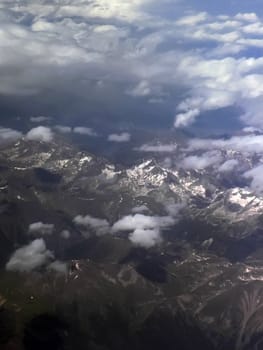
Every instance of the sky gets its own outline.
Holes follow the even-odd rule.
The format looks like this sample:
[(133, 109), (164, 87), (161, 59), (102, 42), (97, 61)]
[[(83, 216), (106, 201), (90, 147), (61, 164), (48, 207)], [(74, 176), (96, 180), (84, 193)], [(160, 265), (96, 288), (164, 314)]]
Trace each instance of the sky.
[(51, 117), (59, 124), (75, 126), (80, 122), (88, 126), (96, 124), (106, 128), (116, 125), (128, 130), (129, 126), (152, 125), (180, 128), (189, 128), (205, 116), (225, 120), (237, 117), (245, 126), (263, 127), (261, 114), (263, 102), (263, 9), (259, 0), (226, 1), (214, 2), (206, 0), (187, 1), (181, 0), (121, 0), (2, 0), (0, 4), (0, 111), (3, 127), (12, 117), (35, 118), (40, 116)]

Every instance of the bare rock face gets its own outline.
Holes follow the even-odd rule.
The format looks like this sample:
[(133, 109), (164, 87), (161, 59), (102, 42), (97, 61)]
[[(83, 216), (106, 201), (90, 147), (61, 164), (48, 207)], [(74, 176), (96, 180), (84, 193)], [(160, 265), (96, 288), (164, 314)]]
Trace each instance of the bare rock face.
[[(151, 343), (145, 334), (165, 316), (155, 314), (160, 305), (165, 305), (165, 310), (171, 313), (174, 325), (182, 325), (178, 318), (190, 317), (191, 322), (185, 321), (189, 329), (193, 329), (201, 343), (216, 349), (223, 344), (234, 349), (258, 349), (262, 339), (261, 320), (263, 316), (262, 300), (263, 280), (262, 249), (263, 238), (262, 231), (263, 197), (235, 179), (234, 173), (230, 183), (212, 167), (202, 170), (184, 170), (177, 166), (167, 168), (154, 159), (144, 160), (128, 168), (115, 164), (84, 151), (80, 151), (60, 140), (48, 144), (23, 140), (1, 151), (0, 186), (0, 255), (1, 273), (0, 292), (4, 296), (0, 300), (0, 307), (12, 300), (13, 307), (28, 313), (27, 298), (37, 305), (48, 297), (53, 299), (58, 308), (65, 308), (65, 313), (73, 301), (80, 307), (89, 298), (89, 305), (104, 302), (107, 295), (122, 306), (128, 301), (123, 298), (133, 290), (137, 322), (146, 333), (138, 335), (141, 342)], [(23, 289), (23, 299), (5, 288), (14, 274), (5, 271), (5, 265), (14, 251), (39, 238), (44, 238), (47, 250), (51, 251), (58, 267), (61, 262), (67, 265), (67, 273), (63, 275), (43, 265), (27, 274), (21, 274), (11, 282)], [(157, 243), (149, 248), (136, 245), (131, 239), (132, 226), (118, 231), (111, 230), (114, 224), (123, 217), (133, 218), (137, 215), (140, 220), (147, 218), (157, 223), (160, 218), (170, 218), (169, 225), (159, 224)], [(51, 234), (44, 235), (40, 229), (34, 237), (28, 228), (32, 224), (43, 225), (53, 225)], [(245, 164), (252, 164), (246, 155), (221, 152), (225, 161), (236, 157)], [(78, 321), (82, 324), (91, 309), (87, 307)], [(153, 227), (138, 226), (150, 234)], [(204, 334), (206, 341), (200, 340)], [(99, 294), (99, 302), (95, 297)]]

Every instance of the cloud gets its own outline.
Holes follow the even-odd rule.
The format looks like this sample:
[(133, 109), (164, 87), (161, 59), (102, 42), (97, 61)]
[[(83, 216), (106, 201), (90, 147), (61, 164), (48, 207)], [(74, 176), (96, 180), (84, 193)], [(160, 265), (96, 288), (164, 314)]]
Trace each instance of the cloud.
[(150, 248), (158, 244), (162, 241), (160, 233), (160, 230), (157, 228), (153, 229), (136, 229), (130, 234), (129, 238), (132, 243), (138, 246), (141, 246), (146, 248)]
[(262, 194), (263, 190), (263, 176), (262, 178), (263, 170), (263, 165), (261, 164), (244, 173), (243, 176), (246, 178), (251, 179), (251, 183), (250, 186), (252, 190), (260, 194)]
[(189, 26), (199, 24), (200, 22), (204, 22), (210, 18), (206, 12), (202, 12), (192, 15), (183, 17), (178, 20), (177, 21), (177, 25), (184, 26)]
[(139, 82), (134, 88), (127, 90), (127, 94), (132, 96), (135, 97), (140, 97), (149, 96), (152, 92), (150, 85), (148, 81), (142, 80), (144, 81)]
[(60, 235), (61, 235), (62, 238), (67, 240), (68, 239), (69, 239), (71, 235), (70, 231), (66, 230), (63, 230)]
[(249, 134), (250, 135), (234, 136), (228, 139), (198, 139), (198, 138), (190, 140), (188, 144), (188, 151), (192, 151), (212, 149), (227, 150), (233, 150), (248, 153), (246, 152), (253, 153), (263, 153), (263, 135), (259, 135)]
[(112, 229), (113, 233), (124, 231), (132, 231), (129, 236), (129, 238), (134, 244), (148, 248), (154, 246), (162, 241), (161, 234), (161, 230), (167, 229), (175, 224), (175, 219), (169, 216), (149, 216), (141, 214), (137, 214), (133, 215), (129, 215), (124, 217), (118, 221), (113, 224)]
[(64, 134), (69, 133), (73, 132), (72, 131), (72, 128), (68, 126), (59, 125), (55, 125), (57, 126), (54, 126), (54, 129), (59, 132), (62, 133), (66, 133)]
[(142, 206), (137, 206), (133, 208), (132, 209), (132, 213), (139, 213), (148, 212), (149, 210), (147, 206), (145, 205), (140, 205)]
[(164, 205), (168, 215), (172, 217), (177, 219), (180, 212), (180, 211), (186, 207), (186, 202), (176, 203), (172, 200), (168, 201), (164, 204)]
[(28, 232), (33, 235), (50, 235), (53, 233), (54, 229), (54, 224), (45, 224), (41, 222), (36, 222), (29, 225)]
[(84, 127), (75, 127), (74, 129), (73, 127), (73, 132), (76, 133), (83, 135), (93, 136), (97, 136), (96, 132), (94, 132), (92, 128)]
[(239, 164), (239, 162), (238, 161), (234, 159), (231, 159), (226, 161), (221, 165), (219, 166), (218, 171), (222, 173), (226, 172), (230, 172), (234, 170)]
[(253, 13), (238, 13), (235, 17), (236, 19), (245, 21), (252, 22), (258, 21), (258, 17), (255, 13), (251, 12)]
[(10, 271), (28, 272), (43, 266), (45, 265), (53, 259), (53, 255), (48, 249), (47, 251), (46, 245), (43, 239), (37, 239), (32, 242), (26, 246), (20, 248), (15, 251), (6, 265), (6, 269)]
[(67, 263), (56, 260), (54, 262), (50, 263), (47, 267), (48, 270), (51, 270), (59, 274), (66, 275), (67, 275), (68, 271), (68, 267)]
[(171, 157), (165, 157), (163, 161), (161, 162), (161, 166), (166, 169), (170, 169), (172, 167), (173, 163), (173, 161)]
[(89, 215), (83, 216), (81, 215), (79, 215), (74, 218), (73, 222), (78, 225), (83, 227), (91, 229), (95, 231), (97, 235), (101, 235), (109, 233), (110, 229), (110, 227), (108, 221), (105, 219), (103, 219), (95, 218)]
[(129, 215), (124, 217), (115, 223), (112, 227), (112, 231), (114, 232), (132, 230), (139, 228), (142, 229), (149, 229), (157, 227), (163, 228), (168, 227), (174, 224), (174, 219), (168, 216), (148, 216), (141, 214), (136, 214), (134, 215)]
[(5, 144), (10, 142), (14, 142), (18, 140), (23, 137), (22, 133), (16, 130), (12, 130), (14, 129), (0, 127), (0, 144)]
[[(200, 109), (198, 108), (194, 108), (189, 106), (189, 111), (188, 109), (182, 111), (184, 112), (176, 114), (174, 124), (175, 128), (185, 127), (194, 122), (197, 116), (199, 116), (200, 112)], [(180, 110), (180, 108), (177, 109)]]
[(123, 133), (117, 134), (111, 134), (108, 136), (108, 140), (112, 142), (129, 142), (131, 138), (131, 137), (130, 133), (124, 132)]
[[(263, 100), (262, 75), (263, 61), (258, 52), (263, 46), (261, 38), (263, 25), (262, 19), (256, 15), (255, 4), (250, 3), (251, 11), (247, 13), (236, 13), (224, 16), (206, 11), (199, 12), (195, 10), (201, 4), (176, 1), (137, 0), (128, 2), (119, 0), (76, 0), (55, 2), (26, 0), (10, 0), (1, 3), (0, 16), (1, 40), (0, 44), (1, 56), (0, 68), (2, 73), (0, 84), (0, 96), (27, 96), (37, 98), (55, 110), (67, 111), (68, 104), (75, 111), (84, 114), (91, 101), (99, 106), (106, 101), (105, 105), (110, 105), (118, 87), (120, 91), (117, 101), (127, 92), (134, 97), (146, 97), (154, 101), (159, 101), (163, 91), (168, 93), (169, 102), (175, 105), (175, 127), (184, 127), (194, 122), (199, 115), (207, 111), (234, 105), (243, 108), (245, 122), (252, 118), (252, 125), (262, 124), (261, 112)], [(98, 82), (103, 82), (102, 86), (98, 90)], [(83, 103), (82, 107), (78, 104), (79, 100)]]
[(171, 153), (177, 150), (177, 145), (175, 144), (159, 144), (155, 145), (145, 144), (137, 148), (135, 148), (135, 150), (143, 152), (148, 152), (165, 153)]
[(259, 132), (260, 134), (262, 131), (262, 130), (256, 127), (250, 126), (246, 126), (248, 127), (245, 127), (241, 130), (245, 133), (252, 134)]
[(185, 157), (180, 163), (180, 166), (185, 169), (196, 169), (200, 170), (218, 164), (222, 161), (222, 157), (220, 153), (219, 152), (211, 151), (212, 152), (207, 152), (202, 154), (201, 156), (193, 155)]
[(53, 134), (50, 128), (42, 126), (38, 126), (38, 127), (32, 129), (27, 133), (25, 138), (28, 140), (46, 142), (51, 142), (53, 139)]
[(242, 120), (256, 126), (262, 125), (260, 113), (263, 100), (262, 77), (262, 58), (254, 54), (253, 48), (262, 48), (262, 41), (260, 37), (263, 31), (263, 21), (254, 13), (240, 13), (235, 16), (216, 16), (205, 13), (197, 13), (193, 15), (181, 18), (177, 22), (177, 37), (184, 38), (190, 49), (194, 44), (203, 51), (194, 53), (186, 48), (176, 70), (177, 74), (183, 79), (188, 89), (187, 97), (177, 105), (174, 127), (185, 127), (194, 122), (199, 115), (207, 111), (214, 110), (230, 106), (239, 106), (245, 111)]
[(39, 123), (43, 122), (48, 121), (52, 118), (44, 116), (43, 116), (39, 116), (35, 117), (30, 117), (30, 121), (34, 123)]

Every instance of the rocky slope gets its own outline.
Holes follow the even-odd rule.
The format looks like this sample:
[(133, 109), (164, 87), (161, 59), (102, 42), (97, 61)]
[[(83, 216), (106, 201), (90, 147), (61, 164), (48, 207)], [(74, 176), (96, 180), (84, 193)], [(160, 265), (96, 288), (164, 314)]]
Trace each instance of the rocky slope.
[[(136, 310), (136, 320), (141, 330), (160, 308), (177, 315), (182, 313), (191, 319), (190, 324), (197, 322), (198, 334), (204, 334), (209, 348), (220, 348), (219, 344), (238, 349), (260, 349), (262, 336), (261, 331), (263, 274), (262, 255), (262, 228), (263, 198), (255, 194), (239, 181), (235, 181), (235, 174), (231, 174), (231, 184), (212, 167), (202, 170), (184, 170), (178, 166), (166, 168), (154, 159), (145, 160), (129, 168), (111, 164), (106, 160), (78, 150), (59, 138), (51, 144), (37, 142), (22, 141), (1, 150), (0, 187), (0, 254), (1, 272), (0, 293), (7, 308), (15, 311), (22, 323), (30, 315), (62, 308), (72, 321), (71, 304), (82, 305), (89, 301), (78, 321), (83, 328), (83, 321), (89, 314), (92, 303), (118, 301), (120, 307), (128, 303), (129, 295), (133, 298), (131, 303)], [(6, 272), (5, 265), (14, 250), (30, 242), (33, 238), (28, 232), (29, 225), (39, 221), (55, 225), (53, 234), (45, 237), (46, 244), (56, 258), (68, 263), (69, 271), (66, 276), (57, 275), (49, 271), (38, 270), (28, 273)], [(125, 230), (112, 233), (111, 227), (119, 218), (136, 214), (154, 217), (173, 217), (173, 224), (162, 230), (162, 239), (159, 244), (148, 249), (134, 245)], [(80, 214), (107, 220), (109, 231), (100, 236), (94, 228), (80, 227), (73, 219)], [(236, 157), (249, 167), (254, 163), (247, 155), (222, 152), (225, 161)], [(70, 239), (62, 239), (61, 232), (70, 231)], [(18, 293), (9, 287), (19, 285), (22, 292)], [(51, 308), (44, 300), (55, 298)]]

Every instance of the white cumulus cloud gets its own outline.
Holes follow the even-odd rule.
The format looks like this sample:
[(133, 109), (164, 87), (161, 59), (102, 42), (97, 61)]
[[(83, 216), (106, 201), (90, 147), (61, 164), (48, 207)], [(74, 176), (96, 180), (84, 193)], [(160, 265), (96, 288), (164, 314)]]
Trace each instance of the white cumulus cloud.
[(124, 217), (118, 221), (113, 224), (112, 229), (113, 233), (124, 231), (132, 231), (129, 236), (129, 238), (134, 244), (148, 248), (162, 241), (161, 230), (167, 229), (175, 224), (175, 219), (169, 216), (149, 216), (141, 214), (137, 214), (133, 215), (129, 215)]
[(10, 259), (6, 265), (6, 269), (10, 271), (28, 272), (43, 266), (45, 265), (53, 259), (53, 254), (46, 247), (46, 245), (43, 239), (36, 239), (29, 244), (16, 250), (12, 255)]
[(47, 224), (40, 222), (36, 222), (31, 224), (30, 223), (28, 230), (29, 233), (35, 235), (50, 235), (53, 233), (54, 229), (54, 224)]
[(38, 127), (32, 129), (27, 133), (25, 138), (28, 140), (46, 142), (51, 142), (53, 139), (53, 134), (50, 128), (42, 126), (38, 126)]
[(132, 243), (138, 246), (141, 246), (146, 248), (150, 248), (161, 242), (160, 228), (156, 228), (154, 229), (136, 229), (130, 234), (129, 238)]

